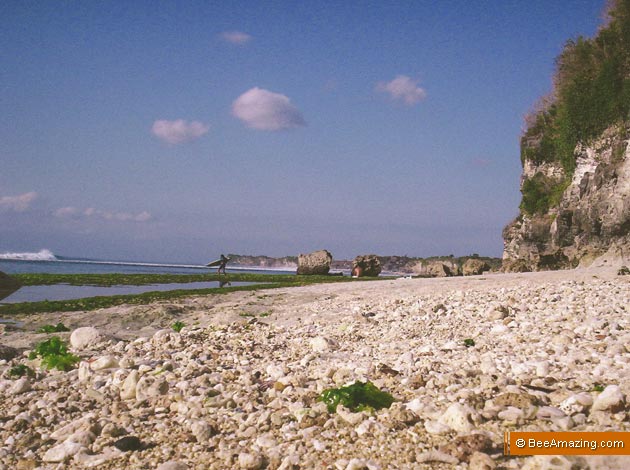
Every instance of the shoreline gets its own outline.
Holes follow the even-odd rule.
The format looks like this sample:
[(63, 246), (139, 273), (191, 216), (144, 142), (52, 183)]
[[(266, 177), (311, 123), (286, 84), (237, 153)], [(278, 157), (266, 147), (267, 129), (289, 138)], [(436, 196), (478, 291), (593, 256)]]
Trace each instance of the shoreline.
[[(630, 390), (630, 322), (624, 309), (630, 304), (630, 279), (609, 268), (443, 278), (404, 279), (302, 286), (208, 296), (193, 296), (175, 301), (111, 308), (89, 312), (34, 314), (15, 319), (27, 322), (27, 332), (7, 331), (2, 337), (2, 344), (27, 349), (48, 336), (33, 333), (38, 326), (62, 322), (72, 329), (94, 326), (102, 336), (98, 341), (75, 350), (84, 362), (71, 372), (40, 372), (21, 393), (11, 393), (17, 381), (1, 379), (0, 391), (9, 397), (0, 410), (8, 419), (0, 433), (0, 460), (13, 469), (23, 459), (53, 469), (61, 457), (67, 468), (158, 468), (168, 462), (183, 468), (288, 468), (293, 460), (303, 468), (493, 468), (537, 468), (549, 457), (502, 457), (503, 430), (629, 430), (627, 400)], [(369, 380), (395, 397), (393, 407), (370, 414), (345, 411), (329, 414), (316, 399), (323, 389), (355, 382)], [(37, 423), (20, 432), (40, 435), (37, 450), (28, 452), (19, 439), (12, 441), (20, 410), (33, 414)], [(556, 458), (588, 468), (628, 468), (627, 457)], [(152, 445), (123, 453), (114, 447), (113, 429)], [(78, 410), (54, 404), (58, 394), (68, 394)], [(614, 404), (600, 402), (600, 386), (619, 397)], [(179, 334), (169, 328), (177, 320), (187, 325)], [(569, 399), (584, 401), (585, 405), (567, 405)], [(74, 422), (74, 431), (56, 432)], [(136, 379), (132, 393), (124, 387)], [(56, 334), (68, 341), (71, 333)], [(464, 340), (473, 340), (473, 347), (464, 346)], [(84, 432), (81, 443), (75, 433)]]

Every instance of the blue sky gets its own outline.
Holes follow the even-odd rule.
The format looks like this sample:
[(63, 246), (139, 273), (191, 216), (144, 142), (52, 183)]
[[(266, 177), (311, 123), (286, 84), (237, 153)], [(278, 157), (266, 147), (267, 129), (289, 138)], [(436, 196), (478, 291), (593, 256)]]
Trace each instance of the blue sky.
[(51, 250), (60, 255), (153, 261), (202, 262), (224, 252), (281, 256), (327, 248), (339, 259), (369, 253), (421, 256), (474, 253), (501, 256), (501, 229), (518, 213), (520, 165), (518, 143), (525, 112), (551, 87), (554, 59), (568, 38), (595, 35), (605, 1), (555, 0), (356, 2), (149, 2), (8, 1), (0, 6), (0, 252)]

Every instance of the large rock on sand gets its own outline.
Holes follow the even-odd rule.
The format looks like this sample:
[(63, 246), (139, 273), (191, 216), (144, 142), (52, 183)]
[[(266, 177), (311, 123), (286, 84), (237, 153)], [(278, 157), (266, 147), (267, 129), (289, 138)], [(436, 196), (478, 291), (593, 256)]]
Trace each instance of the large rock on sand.
[(331, 253), (326, 250), (321, 250), (306, 254), (300, 254), (298, 257), (297, 275), (325, 275), (329, 272), (333, 257), (332, 257)]
[(490, 270), (490, 266), (484, 261), (479, 259), (473, 258), (468, 258), (462, 267), (462, 272), (464, 276), (475, 275), (479, 275), (486, 271)]
[(104, 340), (103, 336), (96, 328), (92, 327), (81, 327), (76, 329), (71, 333), (70, 340), (71, 345), (74, 349), (79, 350), (88, 349), (92, 347), (96, 344)]
[(355, 273), (355, 268), (359, 268), (359, 277), (366, 276), (371, 277), (375, 277), (379, 275), (381, 271), (381, 266), (380, 261), (377, 256), (373, 254), (363, 255), (358, 256), (353, 260), (352, 267), (352, 272)]
[(20, 288), (21, 284), (14, 278), (1, 271), (0, 272), (0, 300), (8, 296)]

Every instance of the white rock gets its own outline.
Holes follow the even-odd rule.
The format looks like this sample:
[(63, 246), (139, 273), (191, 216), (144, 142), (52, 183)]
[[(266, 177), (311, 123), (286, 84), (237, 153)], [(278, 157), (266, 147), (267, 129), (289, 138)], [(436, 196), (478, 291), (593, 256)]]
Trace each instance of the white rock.
[(497, 465), (495, 461), (488, 455), (484, 453), (480, 452), (475, 452), (471, 455), (469, 463), (468, 470), (491, 470), (495, 469)]
[(22, 377), (13, 383), (8, 392), (9, 395), (16, 395), (21, 394), (27, 392), (31, 390), (31, 386), (29, 381), (26, 377)]
[(188, 466), (185, 463), (177, 461), (167, 461), (158, 466), (156, 470), (188, 470)]
[(353, 413), (347, 408), (340, 404), (338, 404), (336, 412), (343, 420), (352, 425), (356, 425), (365, 419), (365, 415), (361, 412), (357, 413)]
[(497, 324), (493, 326), (490, 331), (491, 334), (501, 334), (506, 332), (510, 330), (509, 329), (506, 325), (501, 324)]
[(318, 451), (323, 451), (326, 449), (326, 445), (322, 442), (316, 439), (314, 439), (311, 441), (311, 445), (312, 443), (314, 449)]
[(609, 385), (595, 399), (592, 406), (592, 411), (608, 411), (615, 412), (620, 411), (624, 408), (625, 398), (618, 385)]
[(375, 461), (357, 458), (353, 458), (346, 464), (345, 470), (362, 470), (366, 469), (371, 470), (377, 470), (381, 467), (374, 462)]
[(458, 403), (452, 403), (439, 420), (439, 421), (457, 432), (469, 432), (474, 428), (471, 420), (476, 413), (473, 409), (466, 405), (462, 405)]
[(92, 374), (91, 370), (90, 369), (90, 364), (86, 361), (82, 361), (79, 363), (78, 372), (78, 377), (79, 381), (83, 382), (89, 379), (89, 378)]
[(82, 431), (89, 430), (93, 422), (95, 414), (89, 413), (59, 428), (50, 434), (50, 438), (59, 441), (65, 441), (72, 435), (78, 431)]
[(571, 415), (584, 412), (587, 409), (593, 404), (593, 398), (589, 393), (583, 392), (578, 394), (570, 396), (561, 403), (559, 407), (566, 415)]
[(451, 432), (451, 427), (438, 421), (432, 420), (428, 420), (424, 422), (425, 429), (429, 434), (438, 435), (443, 435)]
[(137, 370), (132, 370), (131, 372), (123, 382), (120, 391), (120, 396), (123, 400), (135, 398), (136, 396), (136, 387), (138, 383), (139, 379), (139, 374)]
[(43, 461), (48, 462), (63, 462), (78, 453), (86, 447), (78, 443), (67, 441), (62, 443), (49, 449), (43, 456)]
[(564, 412), (558, 408), (550, 406), (542, 406), (537, 410), (536, 417), (539, 419), (544, 419), (561, 418), (565, 416)]
[(208, 441), (213, 434), (213, 430), (212, 426), (208, 423), (204, 421), (195, 421), (191, 426), (191, 431), (194, 436), (198, 442), (203, 443)]
[(441, 462), (455, 465), (459, 462), (458, 458), (437, 450), (429, 450), (431, 451), (424, 452), (416, 456), (416, 462), (420, 463), (437, 462)]
[(321, 336), (317, 336), (319, 337), (312, 338), (309, 343), (313, 351), (318, 352), (324, 352), (332, 350), (336, 342), (327, 338)]
[(253, 470), (259, 469), (262, 465), (262, 459), (260, 455), (256, 454), (242, 452), (238, 456), (238, 462), (240, 469)]
[(255, 442), (259, 447), (264, 448), (273, 448), (277, 446), (278, 444), (276, 440), (271, 433), (268, 433), (258, 436)]
[(406, 408), (415, 413), (415, 414), (420, 416), (425, 407), (425, 404), (418, 398), (416, 398), (405, 404)]
[(542, 378), (550, 376), (549, 375), (549, 369), (550, 371), (549, 362), (547, 361), (541, 361), (536, 364), (536, 374), (537, 376)]
[(80, 464), (81, 468), (92, 468), (97, 467), (111, 460), (119, 457), (123, 453), (115, 447), (106, 447), (103, 452), (99, 454), (91, 455), (81, 452), (74, 455), (73, 461), (78, 464)]
[(92, 327), (81, 327), (76, 329), (71, 333), (70, 340), (71, 344), (74, 349), (79, 350), (87, 349), (93, 346), (104, 339), (101, 334), (96, 328)]
[(277, 380), (285, 376), (285, 372), (282, 366), (274, 364), (271, 364), (267, 366), (266, 371), (270, 378), (274, 380)]
[(136, 388), (136, 400), (141, 401), (154, 397), (164, 395), (168, 393), (169, 387), (168, 382), (162, 377), (157, 377), (149, 375), (143, 375), (138, 381)]
[(96, 439), (96, 437), (94, 433), (88, 430), (78, 430), (67, 438), (66, 441), (69, 441), (80, 444), (85, 447), (89, 447)]
[(504, 424), (521, 424), (524, 419), (524, 412), (520, 409), (509, 405), (506, 409), (498, 413), (498, 417), (504, 421)]
[(570, 470), (574, 468), (573, 464), (570, 460), (563, 456), (558, 455), (554, 456), (548, 455), (538, 455), (528, 459), (521, 468), (523, 470)]
[(109, 355), (101, 356), (90, 364), (90, 368), (94, 371), (118, 367), (118, 362), (113, 356)]

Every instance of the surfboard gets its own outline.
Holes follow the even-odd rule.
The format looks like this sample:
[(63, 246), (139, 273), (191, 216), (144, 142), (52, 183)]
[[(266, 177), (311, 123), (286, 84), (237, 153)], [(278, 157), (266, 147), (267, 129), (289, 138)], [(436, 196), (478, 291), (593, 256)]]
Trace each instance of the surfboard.
[[(214, 267), (219, 266), (222, 262), (221, 258), (216, 260), (212, 261), (204, 266), (208, 267)], [(228, 262), (230, 258), (227, 258)]]

